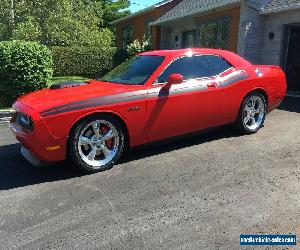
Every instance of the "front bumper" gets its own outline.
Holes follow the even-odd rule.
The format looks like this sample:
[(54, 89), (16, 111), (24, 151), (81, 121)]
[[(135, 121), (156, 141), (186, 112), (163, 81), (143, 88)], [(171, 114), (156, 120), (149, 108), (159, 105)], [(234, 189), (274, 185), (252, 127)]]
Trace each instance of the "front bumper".
[(32, 154), (29, 150), (22, 146), (21, 151), (22, 156), (31, 164), (34, 166), (39, 167), (43, 166), (44, 164), (45, 166), (45, 163), (41, 161)]
[(41, 166), (47, 163), (51, 163), (66, 160), (66, 138), (58, 138), (53, 136), (48, 130), (44, 123), (41, 119), (34, 119), (34, 131), (29, 131), (20, 125), (17, 120), (13, 118), (10, 123), (10, 128), (13, 133), (22, 146), (21, 153), (31, 164), (37, 166)]

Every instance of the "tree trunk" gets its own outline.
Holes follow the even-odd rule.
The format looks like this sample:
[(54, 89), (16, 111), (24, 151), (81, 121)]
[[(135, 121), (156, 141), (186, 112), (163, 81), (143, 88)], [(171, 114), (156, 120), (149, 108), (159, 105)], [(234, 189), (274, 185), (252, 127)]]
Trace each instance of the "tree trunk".
[(10, 0), (10, 8), (11, 24), (11, 32), (12, 34), (15, 28), (15, 11), (14, 7), (15, 8), (14, 4), (14, 0)]

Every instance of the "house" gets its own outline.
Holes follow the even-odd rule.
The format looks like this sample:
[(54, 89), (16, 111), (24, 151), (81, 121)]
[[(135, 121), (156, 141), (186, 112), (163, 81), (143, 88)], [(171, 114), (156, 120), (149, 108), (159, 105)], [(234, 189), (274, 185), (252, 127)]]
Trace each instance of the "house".
[[(152, 30), (156, 32), (154, 38), (155, 44), (154, 49), (171, 49), (191, 47), (212, 47), (230, 50), (239, 54), (255, 64), (272, 64), (279, 65), (285, 70), (288, 80), (288, 91), (300, 93), (300, 0), (183, 0), (177, 2), (169, 1), (168, 11), (161, 15), (157, 15), (155, 19), (151, 24)], [(147, 20), (142, 17), (139, 22), (143, 23)], [(123, 27), (122, 19), (118, 25)], [(131, 28), (135, 29), (134, 24)]]
[(116, 44), (118, 48), (122, 48), (126, 49), (128, 45), (137, 39), (141, 41), (145, 35), (146, 39), (150, 37), (152, 38), (153, 47), (159, 50), (161, 41), (160, 39), (161, 35), (161, 31), (159, 26), (152, 27), (150, 24), (159, 18), (170, 10), (182, 0), (164, 0), (154, 5), (128, 16), (111, 23), (116, 27)]

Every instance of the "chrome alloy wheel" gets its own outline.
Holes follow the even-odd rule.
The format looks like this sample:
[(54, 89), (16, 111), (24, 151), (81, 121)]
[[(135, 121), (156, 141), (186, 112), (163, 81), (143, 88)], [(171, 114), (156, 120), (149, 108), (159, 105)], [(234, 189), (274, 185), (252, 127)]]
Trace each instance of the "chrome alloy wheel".
[(265, 106), (264, 102), (260, 97), (256, 96), (251, 96), (247, 101), (243, 111), (243, 120), (244, 124), (249, 130), (254, 131), (258, 129), (262, 124), (264, 119), (265, 113)]
[(82, 131), (79, 137), (78, 144), (78, 151), (80, 156), (85, 163), (91, 166), (96, 170), (104, 166), (114, 159), (118, 151), (120, 140), (118, 132), (114, 125), (107, 121), (101, 120), (97, 120), (88, 124)]

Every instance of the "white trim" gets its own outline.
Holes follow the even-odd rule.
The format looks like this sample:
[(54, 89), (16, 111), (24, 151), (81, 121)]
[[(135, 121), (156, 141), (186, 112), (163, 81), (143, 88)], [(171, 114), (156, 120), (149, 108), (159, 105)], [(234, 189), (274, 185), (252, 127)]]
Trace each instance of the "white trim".
[(137, 12), (131, 14), (127, 16), (112, 22), (109, 24), (113, 25), (123, 21), (128, 20), (136, 16), (143, 14), (147, 12), (155, 9), (157, 7), (153, 6), (149, 6), (151, 7), (148, 7), (144, 9)]
[[(231, 7), (238, 6), (240, 5), (240, 0), (236, 0), (235, 2), (224, 4), (220, 6), (214, 7), (210, 6), (205, 8), (201, 10), (195, 10), (187, 13), (181, 16), (174, 16), (167, 19), (166, 20), (162, 20), (160, 21), (161, 18), (160, 18), (156, 21), (150, 24), (153, 25), (158, 25), (176, 20), (183, 18), (189, 17), (201, 14), (207, 12), (215, 10), (219, 10), (219, 9)], [(173, 8), (175, 8), (179, 6), (181, 4), (179, 3), (178, 5)], [(172, 8), (171, 12), (173, 10)], [(165, 15), (161, 16), (164, 17), (164, 16)]]
[(167, 1), (163, 1), (154, 5), (156, 9), (157, 8), (160, 7), (173, 1), (174, 0), (171, 0)]
[(279, 8), (272, 9), (262, 10), (261, 9), (260, 14), (265, 15), (269, 14), (274, 13), (285, 11), (295, 10), (300, 9), (300, 3), (296, 3), (296, 4), (288, 6), (284, 6)]

